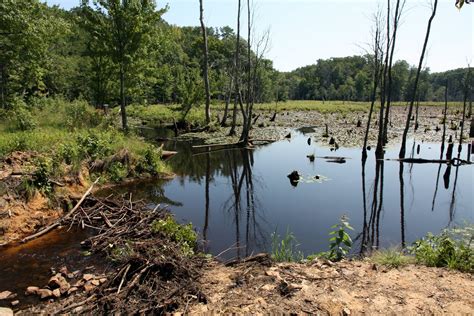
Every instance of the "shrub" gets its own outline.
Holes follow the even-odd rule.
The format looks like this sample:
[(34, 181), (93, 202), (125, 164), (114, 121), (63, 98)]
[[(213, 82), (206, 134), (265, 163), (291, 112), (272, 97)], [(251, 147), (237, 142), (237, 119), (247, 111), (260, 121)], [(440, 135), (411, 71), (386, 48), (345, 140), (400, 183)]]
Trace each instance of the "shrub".
[(36, 163), (36, 169), (32, 177), (32, 183), (33, 187), (37, 189), (46, 194), (50, 194), (52, 191), (52, 185), (50, 181), (50, 178), (53, 172), (51, 161), (44, 158), (39, 158)]
[(120, 162), (114, 162), (108, 166), (108, 171), (107, 169), (108, 175), (110, 180), (114, 182), (119, 182), (126, 178), (128, 175), (128, 167)]
[(155, 175), (162, 171), (161, 151), (156, 149), (156, 147), (150, 145), (142, 152), (141, 157), (138, 162), (136, 168), (137, 173), (149, 173)]
[(192, 224), (182, 225), (178, 224), (170, 215), (164, 219), (156, 220), (152, 222), (151, 227), (151, 231), (156, 234), (157, 233), (161, 233), (165, 235), (180, 245), (181, 249), (185, 255), (194, 255), (194, 250), (197, 245), (197, 234), (193, 229)]
[(330, 227), (335, 230), (330, 232), (330, 236), (333, 236), (329, 239), (330, 243), (330, 247), (329, 251), (319, 253), (309, 256), (308, 259), (312, 260), (319, 257), (325, 258), (329, 260), (335, 261), (339, 261), (346, 257), (352, 247), (353, 242), (350, 236), (347, 232), (349, 230), (354, 230), (350, 225), (346, 216), (342, 216), (339, 223)]
[(102, 133), (97, 131), (93, 131), (85, 135), (80, 134), (77, 138), (77, 142), (80, 150), (83, 154), (87, 156), (93, 160), (105, 157), (109, 155), (113, 152), (111, 147), (112, 139), (106, 133)]
[(66, 119), (66, 126), (69, 128), (80, 128), (98, 126), (101, 122), (101, 116), (96, 113), (95, 110), (84, 101), (76, 100), (77, 101), (64, 103), (64, 107)]
[(473, 242), (474, 238), (473, 229), (472, 225), (462, 229), (446, 230), (437, 236), (430, 233), (425, 237), (415, 242), (408, 250), (414, 255), (417, 263), (435, 267), (446, 267), (466, 272), (474, 273), (474, 246)]
[(37, 127), (37, 122), (22, 99), (16, 97), (12, 103), (12, 108), (11, 119), (14, 129), (24, 131), (33, 130)]

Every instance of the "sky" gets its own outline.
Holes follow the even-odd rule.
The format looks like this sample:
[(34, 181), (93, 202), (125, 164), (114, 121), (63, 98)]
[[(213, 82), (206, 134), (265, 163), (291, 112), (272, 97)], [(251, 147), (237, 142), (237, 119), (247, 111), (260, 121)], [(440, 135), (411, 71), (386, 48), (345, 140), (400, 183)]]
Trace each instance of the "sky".
[[(265, 57), (273, 60), (275, 68), (281, 71), (290, 71), (303, 66), (313, 64), (320, 59), (364, 54), (371, 39), (372, 17), (377, 8), (387, 2), (380, 0), (251, 0), (255, 9), (254, 27), (255, 37), (260, 37), (266, 30), (270, 31), (270, 47)], [(461, 11), (454, 7), (455, 0), (439, 0), (438, 9), (432, 28), (424, 65), (430, 68), (433, 73), (467, 66), (474, 63), (474, 4), (465, 5)], [(428, 20), (431, 13), (431, 0), (407, 0), (405, 6), (399, 31), (395, 53), (395, 59), (404, 59), (413, 65), (417, 65), (422, 48)], [(199, 0), (157, 0), (157, 6), (162, 7), (168, 4), (169, 10), (163, 17), (167, 22), (181, 26), (199, 26)], [(236, 28), (237, 0), (204, 0), (205, 20), (207, 26), (214, 27), (230, 26)], [(49, 5), (58, 5), (66, 9), (79, 5), (80, 0), (46, 0)], [(246, 24), (246, 8), (244, 5), (243, 12), (242, 27)]]

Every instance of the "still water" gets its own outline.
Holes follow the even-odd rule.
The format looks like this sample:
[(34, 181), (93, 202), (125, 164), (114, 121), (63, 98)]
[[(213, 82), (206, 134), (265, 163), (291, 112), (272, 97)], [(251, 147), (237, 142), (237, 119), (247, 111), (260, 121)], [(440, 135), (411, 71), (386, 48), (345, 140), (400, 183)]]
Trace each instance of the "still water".
[[(165, 149), (179, 151), (169, 162), (178, 175), (174, 180), (148, 182), (115, 189), (119, 192), (132, 192), (134, 198), (144, 198), (154, 202), (168, 205), (179, 221), (192, 223), (204, 241), (204, 250), (225, 259), (245, 256), (270, 249), (272, 232), (284, 235), (287, 230), (293, 232), (299, 243), (299, 249), (306, 254), (327, 250), (330, 227), (339, 221), (342, 215), (347, 215), (354, 230), (351, 234), (354, 240), (356, 252), (363, 248), (408, 245), (430, 232), (437, 233), (448, 227), (474, 221), (473, 194), (474, 166), (449, 167), (445, 164), (410, 164), (387, 160), (377, 164), (372, 151), (364, 167), (361, 162), (360, 148), (341, 148), (335, 151), (314, 141), (308, 144), (308, 138), (312, 136), (301, 131), (292, 132), (293, 138), (257, 148), (253, 150), (226, 150), (192, 149), (191, 142), (164, 142)], [(407, 150), (409, 156), (417, 158), (438, 159), (440, 154), (440, 144), (420, 143), (412, 139)], [(303, 179), (294, 187), (286, 176), (296, 169)], [(398, 147), (387, 148), (385, 158), (398, 158)], [(327, 156), (346, 157), (345, 163), (335, 163), (319, 157)], [(467, 159), (466, 145), (461, 154), (461, 158)], [(307, 156), (313, 154), (317, 157), (312, 162)]]

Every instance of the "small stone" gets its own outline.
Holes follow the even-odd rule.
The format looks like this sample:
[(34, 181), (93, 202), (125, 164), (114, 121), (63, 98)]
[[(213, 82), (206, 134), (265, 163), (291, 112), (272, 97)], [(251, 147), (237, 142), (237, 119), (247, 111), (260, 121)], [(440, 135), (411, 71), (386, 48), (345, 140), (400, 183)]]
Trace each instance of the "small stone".
[(59, 298), (61, 297), (61, 292), (59, 288), (54, 290), (53, 291), (52, 293), (54, 297)]
[(96, 277), (92, 274), (84, 274), (83, 279), (86, 281), (88, 281), (95, 278)]
[(48, 285), (51, 289), (54, 289), (59, 288), (61, 293), (66, 293), (70, 287), (70, 285), (64, 277), (59, 273), (58, 273), (49, 280)]
[(0, 316), (12, 316), (14, 315), (13, 311), (9, 308), (0, 307)]
[(74, 278), (74, 274), (73, 273), (69, 273), (65, 276), (69, 279), (73, 279)]
[(72, 286), (77, 287), (83, 287), (85, 283), (85, 281), (81, 279), (81, 280), (78, 281)]
[(18, 300), (14, 300), (16, 301), (12, 301), (11, 304), (12, 306), (16, 306), (21, 302)]
[(346, 316), (351, 315), (351, 311), (347, 308), (343, 308), (342, 315)]
[(25, 295), (36, 295), (38, 293), (39, 289), (39, 287), (33, 286), (28, 286), (26, 290)]
[(93, 291), (93, 290), (97, 287), (90, 282), (88, 282), (84, 285), (84, 289), (86, 293)]
[(68, 290), (67, 294), (70, 295), (75, 292), (79, 290), (78, 289), (77, 287), (72, 287)]
[(74, 271), (72, 273), (74, 277), (77, 277), (81, 272), (78, 270)]
[(8, 291), (2, 291), (4, 292), (0, 292), (0, 300), (4, 300), (11, 296), (12, 294), (12, 292)]
[(95, 286), (99, 286), (100, 285), (100, 281), (96, 279), (92, 280), (91, 279), (91, 284), (93, 284)]
[(53, 292), (51, 290), (47, 289), (41, 289), (37, 291), (37, 294), (41, 297), (39, 298), (44, 299), (49, 298), (53, 296)]

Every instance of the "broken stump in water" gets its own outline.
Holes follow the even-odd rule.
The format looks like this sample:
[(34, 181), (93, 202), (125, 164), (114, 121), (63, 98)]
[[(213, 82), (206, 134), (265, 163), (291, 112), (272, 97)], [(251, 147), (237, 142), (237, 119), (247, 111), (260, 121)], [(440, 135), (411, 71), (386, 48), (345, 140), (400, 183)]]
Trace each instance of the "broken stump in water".
[(313, 154), (305, 156), (311, 161), (309, 162), (314, 162), (315, 158), (315, 155)]
[(287, 176), (290, 180), (291, 185), (295, 187), (296, 187), (300, 179), (300, 175), (299, 175), (298, 171), (293, 171)]
[(331, 137), (329, 141), (329, 145), (334, 145), (335, 144), (335, 140), (334, 137)]
[(311, 138), (308, 138), (307, 142), (309, 146), (310, 144), (311, 146)]

